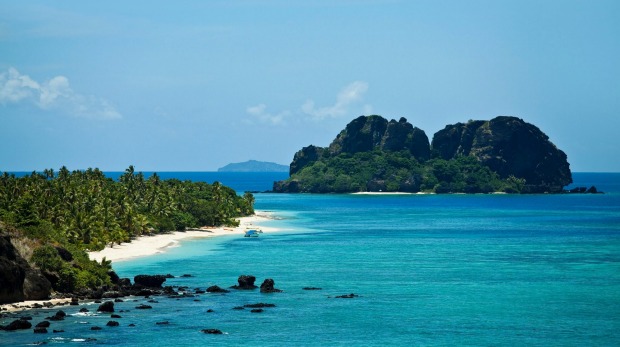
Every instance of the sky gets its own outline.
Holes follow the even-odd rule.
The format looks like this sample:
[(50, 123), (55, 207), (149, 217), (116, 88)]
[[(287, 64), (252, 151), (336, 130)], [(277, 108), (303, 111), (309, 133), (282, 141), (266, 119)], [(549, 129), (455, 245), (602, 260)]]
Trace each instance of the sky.
[(404, 117), (430, 137), (448, 124), (505, 115), (518, 117), (539, 127), (557, 147), (565, 152), (574, 172), (620, 172), (620, 1), (523, 0), (453, 1), (376, 0), (286, 1), (282, 0), (142, 1), (0, 1), (0, 171), (29, 171), (66, 166), (71, 170), (97, 167), (105, 171), (121, 171), (133, 164), (137, 171), (213, 171), (229, 163), (253, 159), (289, 165), (296, 151), (307, 145), (327, 146), (350, 121), (361, 115), (379, 114), (390, 120)]

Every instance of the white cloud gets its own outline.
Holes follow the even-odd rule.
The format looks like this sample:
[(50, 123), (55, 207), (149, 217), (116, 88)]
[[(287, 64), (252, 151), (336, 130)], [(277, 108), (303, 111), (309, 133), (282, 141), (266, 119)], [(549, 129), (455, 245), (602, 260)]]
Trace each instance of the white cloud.
[(94, 96), (87, 96), (74, 92), (70, 86), (69, 80), (64, 76), (57, 76), (45, 82), (40, 83), (30, 78), (29, 76), (20, 74), (15, 68), (9, 68), (7, 72), (0, 73), (0, 104), (5, 105), (8, 103), (31, 103), (44, 110), (57, 109), (77, 117), (97, 119), (118, 119), (123, 117), (107, 100)]
[[(314, 120), (320, 120), (345, 116), (350, 116), (351, 109), (362, 101), (364, 93), (368, 90), (368, 83), (360, 81), (356, 81), (349, 84), (338, 93), (335, 104), (330, 106), (322, 107), (317, 108), (313, 100), (307, 100), (295, 114), (301, 113)], [(262, 103), (257, 105), (246, 108), (246, 112), (261, 122), (275, 125), (284, 123), (287, 117), (291, 116), (293, 112), (287, 110), (274, 114), (267, 112), (267, 106)], [(372, 114), (372, 105), (366, 104), (360, 107), (362, 114)], [(253, 120), (247, 120), (247, 124), (253, 124)]]
[(274, 125), (283, 124), (284, 118), (291, 113), (288, 111), (284, 111), (274, 115), (270, 113), (266, 112), (266, 104), (258, 104), (260, 105), (253, 106), (246, 108), (246, 112), (254, 117), (263, 123), (268, 123)]
[[(336, 101), (334, 105), (317, 108), (313, 100), (308, 100), (301, 106), (302, 112), (312, 117), (313, 119), (320, 120), (327, 118), (334, 118), (348, 115), (350, 107), (362, 100), (364, 94), (368, 89), (368, 83), (360, 81), (355, 81), (347, 86), (338, 93)], [(370, 109), (370, 105), (365, 105), (364, 110)]]

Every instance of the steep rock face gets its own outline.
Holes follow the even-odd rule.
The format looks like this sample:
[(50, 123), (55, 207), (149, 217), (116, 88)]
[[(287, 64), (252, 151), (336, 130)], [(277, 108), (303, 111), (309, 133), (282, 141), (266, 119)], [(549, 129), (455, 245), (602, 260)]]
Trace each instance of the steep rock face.
[(24, 300), (23, 289), (23, 284), (26, 273), (28, 267), (26, 263), (17, 253), (10, 241), (9, 235), (0, 235), (0, 303), (10, 303)]
[(42, 274), (39, 269), (31, 268), (29, 265), (19, 254), (11, 242), (9, 235), (3, 235), (0, 229), (0, 303), (8, 303), (26, 300), (45, 300), (49, 299), (51, 292), (51, 284)]
[(332, 155), (337, 155), (341, 153), (354, 153), (371, 151), (377, 148), (384, 151), (395, 151), (408, 150), (414, 157), (420, 161), (428, 160), (430, 156), (430, 147), (428, 138), (423, 130), (413, 126), (406, 119), (401, 117), (399, 121), (393, 120), (388, 122), (385, 118), (375, 115), (370, 116), (361, 116), (349, 123), (346, 127), (329, 146), (329, 153)]
[(342, 153), (354, 153), (370, 151), (380, 146), (387, 129), (388, 122), (384, 117), (374, 115), (369, 117), (361, 116), (348, 123), (345, 129), (340, 132), (329, 147), (330, 154), (335, 155)]
[(484, 164), (504, 178), (512, 175), (519, 178), (524, 178), (531, 192), (546, 191), (557, 192), (564, 186), (573, 182), (566, 154), (557, 148), (542, 131), (535, 126), (515, 117), (500, 116), (488, 121), (471, 121), (466, 124), (460, 123), (449, 125), (434, 135), (432, 143), (433, 155), (447, 160), (460, 156), (472, 155)]

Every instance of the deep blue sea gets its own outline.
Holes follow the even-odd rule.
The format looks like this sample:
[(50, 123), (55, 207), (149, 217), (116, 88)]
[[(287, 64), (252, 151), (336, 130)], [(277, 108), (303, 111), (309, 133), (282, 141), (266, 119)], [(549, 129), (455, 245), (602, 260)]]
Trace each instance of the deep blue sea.
[[(132, 277), (138, 274), (190, 274), (194, 277), (169, 279), (165, 284), (204, 289), (210, 285), (232, 286), (240, 274), (256, 275), (258, 286), (266, 278), (272, 278), (282, 293), (264, 294), (257, 291), (233, 291), (227, 294), (200, 294), (193, 298), (173, 299), (157, 297), (152, 310), (135, 309), (145, 298), (132, 298), (115, 306), (120, 315), (120, 327), (106, 327), (110, 315), (99, 314), (79, 315), (79, 307), (62, 308), (70, 315), (62, 322), (52, 322), (50, 329), (64, 329), (64, 333), (36, 335), (30, 331), (0, 332), (0, 345), (13, 346), (44, 342), (51, 344), (87, 344), (109, 346), (355, 346), (620, 346), (620, 173), (574, 173), (575, 186), (593, 184), (606, 195), (368, 195), (256, 194), (256, 210), (272, 211), (277, 218), (264, 224), (280, 228), (282, 232), (262, 234), (258, 239), (233, 236), (187, 241), (163, 254), (112, 264), (121, 277)], [(197, 180), (217, 180), (240, 191), (267, 191), (278, 177), (223, 173), (164, 173), (160, 176)], [(276, 304), (260, 313), (232, 308), (259, 302)], [(35, 324), (58, 309), (29, 312)], [(201, 334), (200, 329), (219, 328), (224, 335)], [(335, 298), (351, 292), (359, 296), (351, 298)], [(322, 290), (306, 291), (303, 287), (318, 287)], [(89, 330), (94, 325), (104, 328), (100, 331)], [(155, 324), (167, 320), (167, 325)]]

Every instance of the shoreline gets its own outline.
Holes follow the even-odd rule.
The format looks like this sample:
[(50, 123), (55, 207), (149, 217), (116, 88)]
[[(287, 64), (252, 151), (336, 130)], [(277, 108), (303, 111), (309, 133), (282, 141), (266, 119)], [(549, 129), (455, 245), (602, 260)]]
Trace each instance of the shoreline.
[[(100, 251), (88, 253), (90, 259), (100, 262), (104, 257), (108, 260), (114, 262), (126, 261), (140, 257), (150, 256), (166, 252), (167, 249), (178, 245), (181, 241), (230, 235), (240, 235), (242, 238), (246, 229), (258, 229), (267, 233), (280, 231), (281, 229), (261, 226), (259, 223), (275, 219), (272, 212), (265, 211), (255, 211), (255, 215), (237, 218), (240, 222), (238, 227), (230, 227), (202, 228), (198, 230), (192, 230), (183, 232), (177, 231), (164, 234), (158, 234), (150, 236), (141, 236), (130, 242), (111, 247), (107, 247)], [(58, 298), (46, 300), (31, 300), (4, 304), (0, 304), (0, 314), (13, 313), (20, 313), (35, 308), (35, 306), (40, 305), (47, 309), (51, 309), (70, 304), (72, 298)]]
[(262, 211), (256, 211), (254, 215), (250, 216), (237, 218), (239, 221), (239, 227), (204, 227), (197, 230), (181, 231), (176, 231), (164, 234), (157, 234), (149, 236), (141, 236), (129, 242), (120, 244), (116, 244), (112, 247), (108, 246), (102, 250), (88, 253), (90, 259), (101, 262), (104, 257), (107, 261), (117, 262), (125, 261), (140, 257), (149, 256), (165, 252), (169, 248), (176, 246), (182, 241), (186, 240), (231, 235), (238, 235), (243, 236), (246, 229), (251, 229), (255, 228), (260, 229), (264, 232), (276, 232), (280, 229), (261, 226), (258, 223), (274, 219), (272, 212)]

